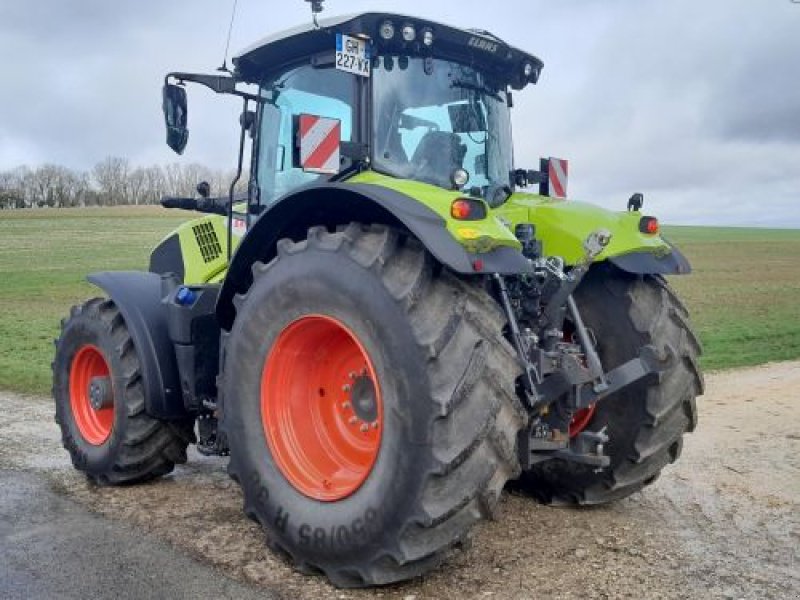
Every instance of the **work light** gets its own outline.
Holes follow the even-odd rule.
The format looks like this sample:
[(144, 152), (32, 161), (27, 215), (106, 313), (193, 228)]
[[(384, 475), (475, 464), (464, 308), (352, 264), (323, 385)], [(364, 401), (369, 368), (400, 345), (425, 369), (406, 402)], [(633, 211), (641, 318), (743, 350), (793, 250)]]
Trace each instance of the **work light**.
[(393, 23), (390, 21), (384, 21), (380, 28), (380, 36), (385, 40), (390, 40), (394, 37), (395, 33), (395, 29)]

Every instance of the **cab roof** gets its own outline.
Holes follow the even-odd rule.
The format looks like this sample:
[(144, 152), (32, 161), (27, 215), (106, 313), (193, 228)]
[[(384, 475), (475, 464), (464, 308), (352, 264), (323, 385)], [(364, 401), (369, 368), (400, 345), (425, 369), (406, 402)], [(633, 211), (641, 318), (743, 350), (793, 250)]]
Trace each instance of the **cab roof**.
[[(236, 79), (255, 83), (266, 76), (313, 55), (335, 50), (337, 33), (361, 37), (368, 37), (373, 40), (373, 52), (379, 54), (407, 54), (436, 57), (473, 65), (491, 73), (515, 89), (520, 89), (529, 83), (535, 83), (544, 64), (537, 57), (513, 47), (486, 31), (461, 29), (424, 19), (394, 13), (369, 12), (321, 19), (318, 28), (311, 24), (296, 27), (267, 37), (246, 49), (233, 59)], [(385, 40), (378, 31), (386, 21), (393, 23), (395, 33), (393, 39)], [(413, 26), (417, 33), (415, 41), (409, 43), (402, 40), (401, 29), (407, 25)], [(420, 42), (422, 32), (427, 29), (433, 33), (434, 41), (429, 48)]]

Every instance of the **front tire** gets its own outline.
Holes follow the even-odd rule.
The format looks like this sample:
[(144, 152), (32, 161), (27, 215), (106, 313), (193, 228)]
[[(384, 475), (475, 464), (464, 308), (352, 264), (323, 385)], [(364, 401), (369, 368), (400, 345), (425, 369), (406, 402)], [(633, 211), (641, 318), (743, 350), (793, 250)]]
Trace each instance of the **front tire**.
[(599, 355), (606, 372), (637, 356), (643, 346), (651, 344), (660, 349), (669, 343), (676, 355), (676, 363), (664, 373), (647, 377), (600, 401), (593, 410), (583, 410), (572, 423), (569, 431), (573, 435), (584, 428), (591, 431), (605, 430), (611, 440), (604, 447), (611, 461), (610, 467), (598, 472), (593, 467), (556, 459), (537, 464), (523, 474), (516, 486), (547, 504), (586, 505), (603, 504), (626, 497), (655, 481), (664, 467), (679, 458), (684, 433), (694, 431), (697, 421), (696, 396), (703, 394), (703, 379), (697, 363), (701, 346), (689, 323), (687, 311), (663, 278), (651, 276), (634, 276), (607, 265), (593, 268), (578, 288), (575, 298), (586, 325), (594, 332)]
[[(267, 265), (255, 264), (253, 287), (237, 300), (237, 316), (226, 348), (222, 424), (231, 448), (230, 473), (243, 487), (245, 512), (266, 528), (270, 545), (288, 554), (302, 570), (323, 572), (336, 586), (351, 587), (389, 583), (417, 576), (436, 566), (477, 521), (491, 514), (506, 481), (520, 473), (514, 441), (526, 418), (513, 389), (519, 367), (502, 333), (504, 318), (487, 293), (439, 267), (416, 240), (387, 228), (352, 225), (335, 234), (314, 227), (304, 242), (281, 241), (278, 257)], [(372, 399), (356, 410), (362, 398), (353, 381)]]
[(187, 462), (186, 449), (193, 436), (191, 423), (164, 423), (145, 414), (144, 391), (139, 358), (123, 318), (113, 301), (101, 298), (95, 298), (71, 309), (69, 318), (62, 321), (61, 335), (56, 341), (56, 351), (53, 366), (53, 394), (56, 412), (55, 418), (61, 429), (63, 445), (70, 455), (74, 466), (99, 485), (140, 483), (171, 472), (175, 464)]

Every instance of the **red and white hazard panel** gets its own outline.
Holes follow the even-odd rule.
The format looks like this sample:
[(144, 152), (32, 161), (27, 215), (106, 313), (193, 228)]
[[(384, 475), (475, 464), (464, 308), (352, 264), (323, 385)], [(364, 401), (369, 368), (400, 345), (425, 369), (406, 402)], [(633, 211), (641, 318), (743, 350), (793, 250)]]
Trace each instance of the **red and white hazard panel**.
[(550, 157), (548, 160), (548, 189), (550, 197), (562, 198), (566, 198), (567, 185), (568, 179), (568, 162), (567, 160)]
[(300, 114), (299, 119), (299, 145), (300, 165), (304, 171), (323, 174), (334, 174), (338, 172), (340, 167), (341, 122), (336, 119), (307, 114)]

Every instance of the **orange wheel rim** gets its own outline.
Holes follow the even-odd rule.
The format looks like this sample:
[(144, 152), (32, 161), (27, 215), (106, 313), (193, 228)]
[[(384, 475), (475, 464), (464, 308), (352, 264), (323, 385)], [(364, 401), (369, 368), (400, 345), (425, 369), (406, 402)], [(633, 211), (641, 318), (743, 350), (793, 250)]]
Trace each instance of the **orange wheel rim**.
[(293, 321), (281, 332), (266, 359), (261, 382), (261, 415), (267, 443), (278, 468), (295, 489), (310, 498), (322, 501), (337, 501), (354, 493), (365, 481), (373, 468), (379, 452), (383, 426), (383, 409), (380, 385), (372, 362), (364, 347), (353, 332), (338, 320), (327, 316), (309, 315)]
[(569, 425), (569, 436), (572, 437), (576, 436), (586, 428), (594, 415), (596, 408), (596, 404), (593, 404), (585, 408), (580, 409), (574, 413)]
[(95, 379), (101, 378), (110, 381), (110, 369), (102, 352), (94, 345), (88, 344), (81, 347), (72, 359), (69, 378), (69, 389), (71, 410), (76, 424), (81, 435), (87, 442), (93, 445), (100, 445), (106, 441), (110, 435), (113, 427), (114, 412), (113, 405), (96, 409), (92, 404), (90, 393), (90, 387)]

